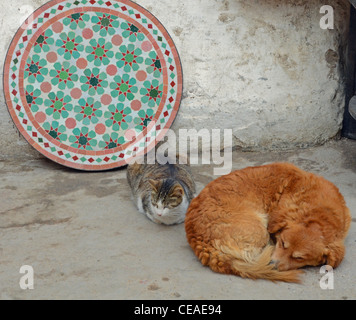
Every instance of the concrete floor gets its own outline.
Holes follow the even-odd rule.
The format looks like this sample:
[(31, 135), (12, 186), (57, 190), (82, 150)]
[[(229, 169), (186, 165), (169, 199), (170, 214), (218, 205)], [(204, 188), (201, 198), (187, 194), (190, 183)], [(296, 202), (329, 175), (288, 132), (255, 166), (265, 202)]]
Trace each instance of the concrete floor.
[[(355, 275), (356, 259), (356, 141), (342, 140), (329, 142), (324, 146), (291, 152), (247, 153), (237, 151), (233, 153), (233, 170), (274, 161), (289, 161), (305, 169), (322, 175), (337, 185), (344, 195), (353, 216), (353, 221), (346, 242), (347, 253), (343, 263), (334, 272), (334, 290), (321, 290), (319, 282), (322, 276), (317, 268), (306, 268), (302, 284), (273, 283), (263, 280), (254, 281), (215, 273), (200, 264), (186, 242), (184, 225), (169, 227), (154, 224), (136, 211), (131, 201), (129, 189), (125, 178), (126, 170), (122, 169), (108, 172), (88, 173), (67, 169), (47, 160), (15, 161), (0, 161), (0, 299), (7, 299), (304, 299), (356, 299)], [(194, 166), (193, 170), (199, 191), (214, 178), (212, 166)], [(31, 265), (34, 270), (34, 290), (22, 290), (18, 284), (22, 275), (19, 271), (22, 265)]]

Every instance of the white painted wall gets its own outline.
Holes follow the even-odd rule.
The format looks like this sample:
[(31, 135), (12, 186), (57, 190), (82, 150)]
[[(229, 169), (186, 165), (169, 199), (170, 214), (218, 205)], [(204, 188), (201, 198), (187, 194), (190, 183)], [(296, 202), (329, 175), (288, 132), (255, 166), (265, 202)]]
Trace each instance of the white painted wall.
[[(182, 104), (172, 129), (187, 128), (233, 128), (234, 145), (249, 149), (278, 149), (320, 144), (335, 136), (340, 130), (344, 105), (343, 82), (343, 58), (347, 36), (349, 4), (347, 0), (334, 1), (324, 0), (140, 0), (136, 1), (155, 15), (165, 26), (175, 42), (181, 57), (184, 75), (184, 88)], [(26, 4), (36, 9), (47, 0), (0, 0), (0, 57), (2, 78), (2, 66), (8, 46), (25, 14)], [(0, 158), (29, 157), (40, 157), (16, 131), (8, 114), (2, 92), (0, 92)], [(320, 7), (328, 3), (334, 7), (335, 22), (333, 31), (320, 29), (319, 22), (323, 15), (319, 13)]]

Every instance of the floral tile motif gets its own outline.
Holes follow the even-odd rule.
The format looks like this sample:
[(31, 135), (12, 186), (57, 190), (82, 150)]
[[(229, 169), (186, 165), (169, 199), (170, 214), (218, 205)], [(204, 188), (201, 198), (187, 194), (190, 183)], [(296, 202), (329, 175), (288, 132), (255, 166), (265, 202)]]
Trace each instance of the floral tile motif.
[(154, 146), (155, 138), (161, 138), (172, 123), (178, 111), (182, 90), (182, 72), (178, 54), (172, 40), (167, 32), (157, 19), (144, 9), (133, 2), (117, 0), (53, 0), (37, 10), (19, 30), (11, 43), (5, 63), (4, 80), (5, 97), (11, 115), (17, 127), (31, 145), (50, 159), (67, 166), (85, 170), (104, 170), (125, 165), (135, 154), (146, 151)]

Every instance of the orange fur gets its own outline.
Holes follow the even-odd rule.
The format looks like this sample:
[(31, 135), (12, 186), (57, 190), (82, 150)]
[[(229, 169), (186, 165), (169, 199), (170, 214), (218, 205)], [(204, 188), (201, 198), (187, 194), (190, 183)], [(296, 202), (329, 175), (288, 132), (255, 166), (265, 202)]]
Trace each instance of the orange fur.
[[(340, 263), (344, 255), (343, 241), (349, 227), (351, 218), (342, 196), (334, 185), (321, 177), (304, 171), (288, 163), (275, 163), (275, 164), (238, 170), (209, 183), (196, 198), (192, 200), (186, 215), (185, 225), (188, 242), (201, 262), (217, 272), (255, 279), (262, 278), (274, 281), (299, 282), (300, 270), (293, 270), (306, 265), (318, 265), (325, 262), (335, 267)], [(271, 233), (277, 244), (273, 244), (270, 238)]]

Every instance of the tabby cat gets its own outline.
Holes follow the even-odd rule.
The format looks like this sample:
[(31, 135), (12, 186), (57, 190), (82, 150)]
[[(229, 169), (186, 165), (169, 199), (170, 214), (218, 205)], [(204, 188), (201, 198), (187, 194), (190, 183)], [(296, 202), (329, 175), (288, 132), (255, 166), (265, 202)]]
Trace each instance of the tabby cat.
[(142, 164), (134, 163), (129, 165), (127, 171), (127, 179), (132, 191), (133, 199), (139, 211), (144, 214), (155, 223), (169, 225), (178, 224), (184, 222), (186, 211), (195, 194), (195, 184), (190, 169), (189, 165), (179, 164), (166, 164), (162, 165), (157, 162), (154, 164)]

